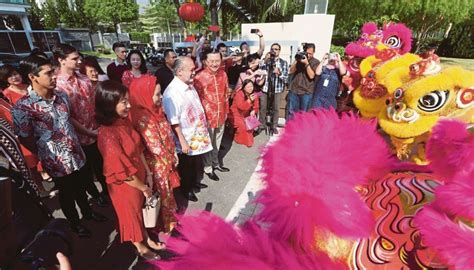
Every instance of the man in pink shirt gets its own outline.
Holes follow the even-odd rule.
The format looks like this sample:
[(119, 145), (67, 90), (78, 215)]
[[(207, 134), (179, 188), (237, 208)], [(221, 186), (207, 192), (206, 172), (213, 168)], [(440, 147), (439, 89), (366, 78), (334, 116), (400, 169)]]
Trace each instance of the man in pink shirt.
[[(86, 155), (87, 161), (85, 166), (85, 170), (89, 179), (84, 179), (88, 182), (86, 188), (87, 192), (96, 200), (97, 205), (102, 206), (107, 206), (107, 188), (102, 170), (103, 164), (102, 158), (97, 147), (97, 133), (98, 125), (95, 120), (95, 92), (91, 82), (86, 76), (75, 71), (80, 63), (78, 51), (72, 46), (65, 44), (60, 44), (53, 50), (53, 56), (55, 60), (59, 65), (56, 88), (63, 91), (68, 95), (71, 106), (71, 121), (77, 133), (81, 145)], [(102, 188), (103, 193), (101, 195), (93, 182), (93, 178), (94, 172)]]
[(204, 52), (203, 56), (203, 60), (205, 64), (205, 69), (198, 73), (194, 80), (194, 84), (202, 103), (206, 116), (213, 150), (204, 156), (204, 171), (209, 178), (218, 182), (219, 178), (215, 173), (216, 170), (223, 172), (229, 171), (229, 169), (219, 165), (218, 158), (218, 152), (222, 139), (226, 120), (229, 109), (228, 96), (228, 79), (225, 71), (220, 68), (222, 59), (222, 56), (218, 50), (209, 49)]

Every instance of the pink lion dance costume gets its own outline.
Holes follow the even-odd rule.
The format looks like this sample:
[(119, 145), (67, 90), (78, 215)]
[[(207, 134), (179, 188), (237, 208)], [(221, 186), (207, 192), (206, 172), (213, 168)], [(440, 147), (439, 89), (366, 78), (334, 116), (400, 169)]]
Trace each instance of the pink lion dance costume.
[(227, 269), (234, 270), (263, 269), (423, 269), (470, 269), (474, 264), (474, 232), (470, 223), (474, 218), (474, 135), (468, 132), (465, 124), (453, 121), (442, 121), (435, 129), (427, 147), (427, 155), (431, 162), (430, 168), (402, 163), (392, 157), (385, 141), (376, 131), (376, 122), (359, 119), (350, 113), (340, 116), (334, 111), (315, 111), (296, 115), (294, 120), (288, 123), (279, 141), (265, 150), (263, 156), (263, 169), (266, 186), (258, 198), (258, 203), (263, 204), (263, 210), (241, 227), (226, 223), (220, 218), (208, 213), (199, 213), (183, 217), (179, 231), (182, 236), (170, 239), (167, 246), (178, 255), (167, 261), (153, 262), (163, 269)]
[(351, 92), (360, 85), (361, 76), (359, 67), (362, 60), (367, 57), (377, 54), (381, 44), (388, 50), (394, 53), (392, 57), (396, 55), (402, 55), (411, 51), (412, 35), (411, 30), (402, 23), (387, 23), (380, 30), (375, 22), (368, 22), (362, 26), (360, 38), (356, 41), (348, 44), (345, 49), (345, 54), (349, 58), (347, 66), (347, 69), (350, 74), (349, 81), (343, 81)]

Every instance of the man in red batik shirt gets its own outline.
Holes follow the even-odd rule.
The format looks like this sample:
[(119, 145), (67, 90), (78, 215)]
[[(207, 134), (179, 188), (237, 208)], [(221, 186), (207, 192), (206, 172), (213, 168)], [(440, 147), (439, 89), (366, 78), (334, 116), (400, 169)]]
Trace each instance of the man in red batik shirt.
[(209, 178), (215, 181), (219, 181), (219, 177), (215, 174), (215, 170), (223, 172), (229, 171), (229, 169), (219, 165), (218, 158), (218, 153), (224, 131), (225, 123), (229, 109), (228, 96), (228, 79), (225, 71), (220, 68), (222, 60), (222, 56), (218, 50), (208, 50), (204, 52), (203, 58), (206, 68), (197, 74), (194, 80), (194, 85), (200, 98), (207, 118), (209, 133), (213, 149), (212, 151), (204, 155), (204, 171)]

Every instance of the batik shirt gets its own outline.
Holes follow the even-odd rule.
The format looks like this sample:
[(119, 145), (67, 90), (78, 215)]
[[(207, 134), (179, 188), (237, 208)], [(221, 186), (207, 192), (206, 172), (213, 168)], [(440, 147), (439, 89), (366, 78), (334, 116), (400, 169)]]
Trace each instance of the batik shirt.
[(85, 163), (86, 159), (73, 126), (70, 121), (70, 108), (67, 94), (61, 91), (55, 90), (54, 91), (51, 99), (45, 99), (38, 95), (35, 91), (31, 91), (17, 102), (14, 106), (12, 110), (15, 132), (19, 137), (27, 138), (32, 136), (35, 139), (39, 158), (45, 171), (52, 177), (62, 177), (70, 174), (75, 171), (80, 169)]
[[(190, 148), (189, 156), (202, 154), (212, 150), (206, 117), (198, 95), (194, 87), (186, 84), (176, 77), (175, 77), (164, 92), (163, 99), (163, 104), (168, 120), (172, 126), (179, 124), (184, 137)], [(181, 153), (181, 146), (176, 135), (174, 137), (178, 153)]]
[(199, 96), (206, 115), (207, 121), (210, 128), (218, 128), (224, 125), (229, 109), (228, 99), (227, 95), (228, 89), (228, 79), (226, 73), (222, 70), (218, 70), (215, 74), (207, 68), (197, 74), (194, 80), (194, 86)]
[[(59, 72), (57, 76), (57, 89), (64, 91), (69, 97), (71, 112), (71, 117), (74, 119), (86, 128), (90, 130), (98, 130), (98, 125), (95, 120), (95, 92), (91, 82), (84, 74), (75, 73), (71, 75)], [(95, 143), (97, 138), (76, 132), (81, 145), (89, 145)]]

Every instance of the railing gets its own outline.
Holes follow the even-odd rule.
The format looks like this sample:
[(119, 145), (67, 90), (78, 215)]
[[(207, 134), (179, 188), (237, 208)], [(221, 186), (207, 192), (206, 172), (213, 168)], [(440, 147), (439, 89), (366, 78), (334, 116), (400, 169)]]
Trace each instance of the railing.
[[(0, 42), (0, 53), (21, 54), (25, 53), (29, 53), (33, 48), (38, 48), (46, 52), (51, 51), (53, 47), (57, 44), (61, 43), (61, 39), (60, 35), (58, 31), (39, 31), (35, 30), (31, 31), (14, 31), (0, 30), (0, 40), (3, 42)], [(27, 34), (30, 35), (32, 43), (30, 47)]]

